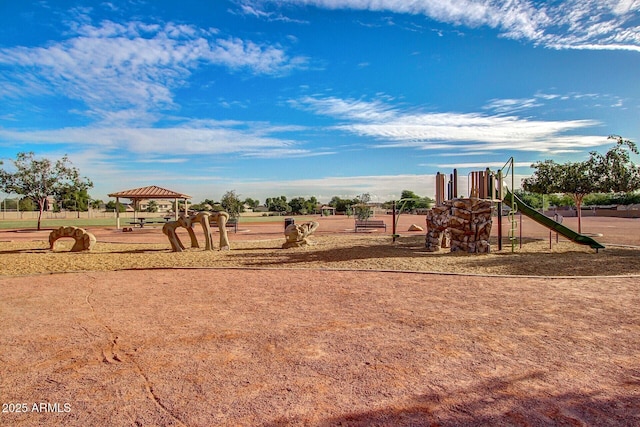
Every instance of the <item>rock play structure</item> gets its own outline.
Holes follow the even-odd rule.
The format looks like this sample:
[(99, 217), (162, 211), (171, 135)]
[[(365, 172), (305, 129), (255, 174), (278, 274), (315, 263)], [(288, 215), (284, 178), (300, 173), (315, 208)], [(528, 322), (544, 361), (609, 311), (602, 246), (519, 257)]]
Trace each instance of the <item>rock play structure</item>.
[(291, 224), (286, 227), (284, 232), (286, 241), (282, 246), (283, 249), (306, 246), (311, 243), (306, 238), (313, 234), (318, 227), (320, 223), (313, 221), (302, 223), (303, 224)]
[(515, 186), (513, 169), (514, 161), (512, 157), (501, 170), (493, 172), (489, 169), (471, 172), (468, 178), (470, 198), (458, 198), (457, 169), (453, 170), (447, 186), (447, 196), (445, 200), (445, 185), (446, 175), (440, 173), (436, 174), (436, 206), (427, 213), (427, 224), (426, 247), (427, 251), (438, 251), (442, 248), (450, 248), (450, 252), (481, 253), (490, 253), (490, 238), (494, 208), (497, 220), (497, 235), (498, 250), (502, 250), (502, 216), (503, 204), (510, 208), (507, 217), (509, 228), (508, 238), (511, 243), (511, 250), (515, 251), (516, 231), (518, 224), (516, 213), (523, 215), (578, 244), (587, 245), (596, 250), (604, 249), (603, 245), (589, 237), (578, 233), (537, 211), (522, 201), (505, 185), (504, 178), (510, 171), (512, 190)]
[(441, 248), (450, 248), (450, 252), (483, 253), (488, 253), (490, 249), (489, 241), (492, 223), (491, 215), (492, 211), (492, 203), (486, 200), (457, 198), (449, 201), (445, 201), (442, 205), (434, 208), (427, 214), (427, 222), (428, 232), (426, 238), (426, 251), (437, 251)]
[(91, 233), (81, 228), (73, 226), (68, 226), (66, 227), (61, 227), (51, 232), (49, 236), (50, 249), (53, 250), (56, 241), (61, 238), (74, 238), (75, 243), (69, 252), (90, 251), (95, 246), (96, 240), (95, 236)]
[(191, 248), (198, 248), (200, 247), (194, 231), (193, 226), (198, 223), (202, 226), (205, 238), (205, 250), (214, 250), (211, 232), (211, 224), (214, 223), (218, 226), (220, 234), (219, 251), (231, 250), (226, 229), (226, 224), (229, 218), (229, 214), (223, 211), (214, 213), (204, 212), (199, 212), (193, 215), (179, 217), (178, 220), (167, 222), (163, 227), (162, 231), (168, 238), (173, 252), (182, 252), (185, 248), (176, 233), (176, 229), (181, 227), (186, 229), (190, 237), (191, 243)]

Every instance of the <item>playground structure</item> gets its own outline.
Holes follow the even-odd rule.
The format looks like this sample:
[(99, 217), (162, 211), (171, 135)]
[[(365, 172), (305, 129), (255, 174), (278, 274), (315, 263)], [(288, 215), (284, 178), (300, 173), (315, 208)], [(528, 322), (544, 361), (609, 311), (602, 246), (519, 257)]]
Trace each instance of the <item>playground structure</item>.
[(57, 229), (52, 231), (49, 236), (50, 250), (54, 249), (55, 242), (59, 239), (69, 237), (74, 239), (75, 243), (71, 249), (70, 252), (90, 251), (96, 244), (96, 239), (94, 235), (81, 228), (73, 226), (69, 226), (65, 227), (60, 227)]
[(300, 224), (290, 224), (286, 227), (284, 232), (286, 241), (282, 246), (283, 249), (298, 247), (302, 247), (310, 244), (310, 242), (306, 239), (315, 232), (319, 225), (319, 223), (315, 221), (311, 221)]
[(200, 247), (194, 231), (193, 226), (199, 222), (202, 227), (205, 238), (205, 250), (214, 250), (211, 232), (211, 223), (215, 222), (219, 228), (220, 234), (220, 251), (230, 250), (230, 246), (226, 229), (226, 224), (229, 218), (229, 214), (223, 211), (214, 213), (204, 212), (199, 212), (193, 215), (187, 216), (181, 216), (175, 221), (167, 222), (163, 227), (162, 232), (168, 237), (173, 252), (182, 252), (185, 248), (178, 236), (177, 237), (176, 229), (181, 227), (186, 229), (189, 235), (191, 242), (191, 248), (198, 248)]
[[(509, 207), (507, 218), (509, 223), (508, 236), (513, 253), (516, 244), (518, 224), (516, 214), (524, 215), (553, 232), (562, 236), (577, 244), (587, 245), (597, 251), (606, 248), (590, 237), (576, 232), (565, 226), (558, 220), (551, 219), (525, 203), (512, 192), (515, 186), (513, 166), (515, 161), (511, 158), (497, 173), (488, 168), (483, 171), (474, 171), (469, 173), (468, 186), (469, 199), (458, 198), (458, 174), (455, 168), (447, 184), (445, 175), (439, 172), (436, 176), (436, 205), (427, 215), (428, 230), (425, 244), (428, 251), (436, 251), (443, 247), (450, 247), (452, 252), (460, 250), (473, 253), (490, 252), (488, 243), (492, 219), (493, 204), (497, 204), (498, 250), (502, 249), (502, 232), (503, 204)], [(449, 243), (448, 238), (455, 239), (463, 236), (463, 242)], [(510, 175), (511, 181), (511, 191), (505, 182)]]

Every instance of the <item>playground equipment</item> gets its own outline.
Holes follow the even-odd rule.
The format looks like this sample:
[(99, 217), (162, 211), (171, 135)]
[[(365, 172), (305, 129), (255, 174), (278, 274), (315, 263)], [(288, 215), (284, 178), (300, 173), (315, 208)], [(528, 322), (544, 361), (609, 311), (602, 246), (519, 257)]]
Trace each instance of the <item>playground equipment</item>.
[[(399, 218), (399, 213), (403, 212), (407, 202), (412, 201), (419, 201), (421, 198), (403, 198), (396, 201), (394, 200), (392, 204), (392, 240), (395, 244), (396, 239), (401, 236), (397, 232), (397, 225)], [(386, 225), (385, 228), (386, 231)]]
[(433, 208), (427, 215), (427, 226), (426, 247), (428, 251), (437, 251), (441, 248), (449, 247), (451, 252), (482, 253), (488, 253), (490, 249), (489, 241), (490, 237), (492, 222), (491, 216), (492, 212), (492, 202), (481, 199), (477, 198), (459, 198), (443, 201), (441, 205)]
[(49, 236), (50, 250), (54, 249), (55, 242), (59, 239), (69, 237), (74, 239), (75, 243), (71, 249), (70, 252), (90, 251), (96, 244), (96, 239), (94, 235), (84, 229), (73, 226), (69, 226), (65, 227), (60, 227), (57, 229), (52, 231)]
[(190, 237), (192, 248), (199, 248), (199, 244), (194, 232), (193, 227), (196, 223), (200, 223), (202, 227), (205, 237), (205, 250), (214, 250), (213, 246), (210, 226), (212, 222), (215, 222), (219, 228), (220, 234), (220, 246), (219, 250), (223, 251), (230, 249), (226, 228), (226, 224), (229, 217), (228, 213), (222, 211), (213, 213), (206, 212), (202, 212), (189, 216), (180, 216), (177, 221), (169, 221), (163, 227), (162, 231), (168, 237), (173, 252), (182, 252), (185, 248), (176, 233), (176, 229), (181, 227), (186, 229)]
[[(512, 190), (515, 186), (515, 181), (513, 169), (514, 161), (512, 156), (499, 171), (493, 172), (488, 168), (483, 171), (472, 171), (468, 177), (468, 187), (470, 200), (481, 200), (497, 204), (498, 238), (498, 249), (502, 250), (502, 213), (503, 203), (510, 207), (507, 217), (509, 224), (508, 238), (514, 251), (517, 238), (515, 234), (518, 229), (516, 214), (524, 215), (547, 228), (578, 244), (587, 245), (597, 251), (606, 247), (588, 236), (578, 233), (537, 211), (525, 203), (514, 194), (505, 183), (510, 176)], [(451, 227), (452, 200), (464, 200), (458, 198), (457, 170), (455, 168), (446, 187), (446, 176), (438, 172), (436, 176), (436, 206), (433, 211), (438, 213), (427, 216), (427, 221), (435, 231), (443, 232), (445, 219), (436, 215), (442, 216), (444, 211), (448, 211), (448, 216), (447, 230)], [(436, 240), (441, 238), (438, 233), (430, 236), (428, 232), (426, 246), (436, 251), (435, 246)], [(476, 218), (472, 218), (471, 222), (479, 223)], [(447, 190), (447, 198), (445, 198), (445, 186)], [(475, 215), (472, 209), (469, 214)], [(486, 206), (480, 209), (486, 211)]]
[(308, 237), (313, 234), (320, 224), (315, 221), (306, 222), (306, 223), (298, 224), (293, 223), (287, 226), (284, 233), (286, 241), (282, 246), (283, 249), (306, 246), (310, 244)]

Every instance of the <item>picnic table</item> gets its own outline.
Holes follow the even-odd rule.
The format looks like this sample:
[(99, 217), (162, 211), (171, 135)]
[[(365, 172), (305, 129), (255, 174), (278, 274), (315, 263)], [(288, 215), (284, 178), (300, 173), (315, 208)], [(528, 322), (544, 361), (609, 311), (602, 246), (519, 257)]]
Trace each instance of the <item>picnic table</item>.
[(143, 228), (145, 224), (149, 224), (164, 223), (168, 222), (171, 218), (172, 217), (156, 218), (138, 217), (129, 222), (129, 224), (138, 226), (141, 228)]

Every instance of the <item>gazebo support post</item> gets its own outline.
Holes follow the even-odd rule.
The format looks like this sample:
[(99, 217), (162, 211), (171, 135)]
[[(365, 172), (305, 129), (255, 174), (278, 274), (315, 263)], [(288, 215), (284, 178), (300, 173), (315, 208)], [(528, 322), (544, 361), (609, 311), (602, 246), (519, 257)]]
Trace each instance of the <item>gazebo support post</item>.
[(119, 203), (119, 199), (120, 198), (116, 197), (116, 202), (115, 206), (116, 214), (116, 227), (119, 231), (120, 227), (120, 220)]

